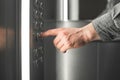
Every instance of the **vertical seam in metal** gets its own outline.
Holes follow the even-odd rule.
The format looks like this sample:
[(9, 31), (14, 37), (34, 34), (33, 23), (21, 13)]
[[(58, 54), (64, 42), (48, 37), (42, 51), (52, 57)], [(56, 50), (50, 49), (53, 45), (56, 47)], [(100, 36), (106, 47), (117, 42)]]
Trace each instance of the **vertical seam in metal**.
[(97, 42), (97, 80), (99, 80), (99, 65), (100, 67), (99, 62), (99, 47), (100, 49), (99, 45), (100, 47), (99, 42)]

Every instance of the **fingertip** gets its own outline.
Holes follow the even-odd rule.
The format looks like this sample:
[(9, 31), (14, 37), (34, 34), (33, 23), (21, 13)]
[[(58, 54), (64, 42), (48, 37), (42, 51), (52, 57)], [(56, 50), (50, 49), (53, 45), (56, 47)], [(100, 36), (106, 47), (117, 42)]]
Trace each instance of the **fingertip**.
[(43, 37), (44, 36), (42, 31), (41, 33), (40, 31), (39, 36), (39, 37)]
[(41, 37), (45, 37), (49, 36), (49, 34), (46, 30), (45, 32), (40, 32), (39, 36)]

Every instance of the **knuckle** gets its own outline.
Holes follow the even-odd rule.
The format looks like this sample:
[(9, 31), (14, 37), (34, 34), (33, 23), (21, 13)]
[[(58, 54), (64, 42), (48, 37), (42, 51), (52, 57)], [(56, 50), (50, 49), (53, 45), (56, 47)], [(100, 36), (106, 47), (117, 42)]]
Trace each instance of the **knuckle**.
[(67, 36), (67, 32), (65, 31), (61, 31), (61, 33), (63, 36)]
[(66, 42), (67, 46), (68, 47), (72, 47), (72, 43), (69, 41)]

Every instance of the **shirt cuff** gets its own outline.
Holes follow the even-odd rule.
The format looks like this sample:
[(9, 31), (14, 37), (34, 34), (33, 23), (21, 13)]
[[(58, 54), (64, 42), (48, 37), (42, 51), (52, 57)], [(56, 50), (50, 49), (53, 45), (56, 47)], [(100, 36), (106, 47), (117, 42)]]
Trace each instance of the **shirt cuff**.
[(112, 33), (113, 31), (114, 33), (113, 28), (115, 25), (112, 19), (111, 13), (109, 12), (99, 17), (92, 21), (92, 23), (95, 29), (99, 36), (100, 36), (101, 40), (106, 41), (108, 41), (114, 39), (114, 35)]

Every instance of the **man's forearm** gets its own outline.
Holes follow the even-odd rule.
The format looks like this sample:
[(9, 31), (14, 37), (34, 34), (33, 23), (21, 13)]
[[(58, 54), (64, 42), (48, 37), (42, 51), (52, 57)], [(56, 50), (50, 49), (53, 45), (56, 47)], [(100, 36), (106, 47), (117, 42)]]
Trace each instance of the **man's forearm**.
[(92, 23), (96, 31), (99, 35), (102, 41), (103, 40), (104, 41), (113, 40), (119, 37), (120, 37), (120, 3), (118, 3), (118, 4), (114, 6), (112, 10), (111, 10), (105, 14), (99, 17), (92, 21)]

